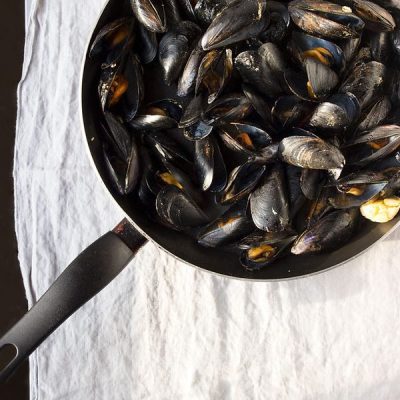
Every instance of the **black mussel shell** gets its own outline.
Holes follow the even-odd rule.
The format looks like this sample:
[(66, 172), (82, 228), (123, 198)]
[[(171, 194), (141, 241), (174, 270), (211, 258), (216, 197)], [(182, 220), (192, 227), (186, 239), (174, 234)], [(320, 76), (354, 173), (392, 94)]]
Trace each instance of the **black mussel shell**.
[(155, 32), (161, 33), (166, 31), (167, 27), (166, 17), (165, 12), (165, 8), (164, 4), (162, 0), (130, 0), (131, 5), (134, 13), (139, 22), (145, 26), (149, 30)]
[(293, 22), (301, 29), (311, 34), (325, 37), (333, 39), (345, 39), (359, 37), (365, 25), (363, 21), (353, 13), (350, 7), (338, 5), (327, 1), (313, 0), (295, 0), (289, 3), (289, 12)]
[(219, 192), (225, 188), (227, 181), (227, 171), (217, 142), (215, 138), (211, 136), (208, 136), (201, 140), (197, 140), (195, 143), (195, 153), (194, 168), (197, 174), (198, 180), (203, 191)]
[(290, 128), (294, 126), (303, 126), (305, 122), (309, 117), (313, 111), (315, 107), (315, 103), (303, 100), (298, 97), (294, 95), (284, 96), (280, 97), (276, 100), (271, 112), (273, 119), (274, 123), (282, 129)]
[(105, 120), (107, 124), (107, 127), (104, 127), (105, 131), (110, 142), (114, 150), (121, 159), (125, 161), (129, 159), (131, 147), (131, 137), (121, 121), (116, 116), (111, 113), (106, 111), (104, 114)]
[(201, 43), (204, 50), (210, 50), (216, 48), (225, 46), (256, 36), (266, 28), (268, 23), (268, 15), (266, 12), (266, 4), (265, 0), (237, 0), (231, 2), (217, 14), (204, 34)]
[(182, 113), (182, 108), (178, 103), (171, 99), (164, 99), (148, 104), (141, 113), (140, 111), (133, 120), (129, 122), (129, 126), (138, 131), (144, 131), (160, 129), (168, 129), (177, 127), (179, 121), (180, 121)]
[(164, 0), (166, 16), (167, 28), (168, 31), (174, 29), (183, 19), (182, 17), (180, 8), (178, 4), (177, 0)]
[(391, 102), (387, 96), (381, 96), (369, 109), (365, 110), (365, 111), (363, 116), (357, 127), (357, 132), (364, 132), (372, 129), (378, 126), (386, 119), (390, 112), (391, 108)]
[(204, 213), (191, 198), (175, 186), (169, 185), (162, 189), (158, 194), (156, 200), (156, 210), (162, 222), (168, 226), (176, 230), (183, 230), (187, 228), (191, 228), (203, 225), (209, 222), (209, 218)]
[(132, 18), (123, 17), (108, 24), (101, 29), (95, 38), (89, 50), (89, 57), (93, 58), (102, 55), (113, 53), (111, 59), (109, 59), (110, 63), (115, 62), (119, 57), (123, 51), (133, 40), (133, 29), (136, 21)]
[(290, 136), (281, 140), (279, 149), (281, 158), (288, 163), (303, 168), (328, 170), (335, 169), (343, 169), (345, 162), (345, 158), (339, 149), (335, 146), (317, 137), (307, 136)]
[(250, 210), (252, 219), (256, 227), (261, 230), (269, 232), (278, 232), (287, 229), (290, 223), (289, 212), (289, 202), (288, 198), (283, 165), (279, 164), (275, 164), (269, 172), (265, 174), (261, 182), (254, 192), (250, 196)]
[(329, 197), (331, 192), (331, 188), (325, 187), (320, 188), (319, 192), (316, 198), (312, 202), (305, 218), (307, 224), (307, 228), (311, 227), (325, 215), (333, 209), (333, 208), (329, 201)]
[(242, 238), (254, 230), (254, 225), (247, 215), (246, 212), (246, 202), (240, 202), (234, 205), (220, 217), (215, 220), (201, 230), (198, 236), (198, 243), (204, 246), (213, 247), (223, 246), (241, 239)]
[(155, 32), (150, 31), (146, 29), (143, 25), (139, 24), (138, 28), (139, 32), (139, 39), (136, 46), (136, 51), (141, 62), (141, 63), (146, 64), (151, 63), (156, 57), (158, 50), (158, 45), (157, 36)]
[(296, 239), (296, 232), (290, 231), (274, 232), (256, 232), (243, 239), (239, 244), (239, 248), (244, 248), (240, 256), (240, 262), (248, 271), (256, 271), (269, 265), (280, 256), (283, 251)]
[(382, 64), (376, 61), (372, 61), (367, 63), (362, 63), (355, 67), (355, 68), (340, 88), (340, 92), (351, 92), (356, 96), (359, 102), (361, 109), (368, 107), (381, 93), (383, 90), (386, 72), (386, 67)]
[(220, 199), (221, 204), (231, 204), (247, 196), (254, 188), (264, 173), (266, 168), (266, 166), (257, 162), (249, 161), (233, 169), (230, 174), (228, 180), (226, 187)]
[(242, 120), (250, 114), (252, 110), (251, 104), (245, 95), (236, 93), (227, 95), (221, 97), (208, 106), (204, 113), (203, 118), (204, 122), (210, 125), (219, 125), (230, 122)]
[(280, 44), (285, 38), (288, 32), (290, 24), (290, 16), (286, 5), (276, 1), (267, 1), (267, 11), (269, 14), (270, 19), (270, 23), (267, 29), (260, 34), (260, 38), (264, 43), (269, 42)]
[(291, 36), (291, 41), (289, 44), (289, 48), (297, 60), (302, 63), (307, 58), (313, 58), (326, 65), (334, 68), (338, 71), (341, 71), (344, 67), (346, 62), (345, 57), (341, 48), (333, 42), (301, 32), (294, 31)]
[(314, 200), (318, 196), (322, 182), (324, 181), (325, 175), (319, 170), (307, 169), (303, 169), (301, 173), (300, 180), (300, 187), (305, 197), (310, 200)]
[(199, 121), (196, 123), (188, 127), (184, 128), (184, 136), (189, 140), (198, 141), (196, 140), (201, 140), (209, 136), (215, 127), (208, 125), (201, 121)]
[(159, 45), (159, 62), (162, 68), (164, 80), (169, 86), (178, 79), (186, 63), (192, 49), (195, 39), (200, 35), (201, 31), (197, 25), (189, 21), (183, 21), (174, 29), (166, 33), (162, 38)]
[(296, 240), (290, 251), (294, 254), (303, 254), (323, 252), (333, 250), (348, 242), (354, 233), (357, 227), (359, 212), (358, 208), (349, 208), (351, 209), (333, 211), (324, 216), (311, 227), (301, 234)]
[(354, 0), (353, 3), (354, 12), (364, 21), (367, 29), (380, 32), (385, 31), (393, 31), (396, 25), (395, 21), (391, 14), (386, 10), (382, 7), (372, 2), (365, 0)]
[(198, 0), (194, 8), (194, 14), (196, 18), (202, 25), (206, 26), (210, 25), (213, 20), (218, 13), (229, 4), (230, 0)]
[(392, 53), (392, 49), (391, 34), (388, 32), (371, 32), (369, 35), (368, 41), (370, 45), (371, 51), (371, 55), (373, 60), (386, 64), (389, 60)]
[(226, 124), (219, 127), (218, 131), (222, 140), (227, 147), (232, 150), (246, 155), (250, 157), (269, 145), (272, 144), (272, 139), (270, 135), (259, 127), (245, 123), (229, 123), (231, 124)]
[(287, 164), (285, 167), (286, 179), (288, 192), (288, 196), (290, 207), (289, 206), (290, 212), (290, 219), (292, 220), (297, 213), (303, 205), (305, 201), (305, 197), (300, 186), (300, 180), (302, 169), (293, 165)]
[(357, 53), (358, 50), (361, 42), (361, 37), (357, 37), (359, 38), (354, 38), (348, 39), (344, 41), (341, 47), (343, 51), (344, 61), (345, 59), (345, 64), (348, 65), (353, 59)]
[(197, 45), (192, 51), (187, 61), (179, 80), (178, 85), (177, 93), (179, 97), (184, 97), (188, 95), (193, 92), (195, 88), (198, 71), (200, 64), (205, 54), (200, 45)]
[(205, 96), (201, 93), (191, 99), (191, 101), (187, 105), (179, 122), (179, 128), (186, 128), (191, 126), (199, 122), (202, 117), (205, 100)]
[(360, 112), (360, 107), (357, 98), (351, 93), (347, 93), (345, 94), (334, 94), (326, 101), (318, 105), (312, 114), (308, 124), (311, 127), (321, 131), (321, 133), (330, 132), (337, 132), (348, 128), (359, 118)]

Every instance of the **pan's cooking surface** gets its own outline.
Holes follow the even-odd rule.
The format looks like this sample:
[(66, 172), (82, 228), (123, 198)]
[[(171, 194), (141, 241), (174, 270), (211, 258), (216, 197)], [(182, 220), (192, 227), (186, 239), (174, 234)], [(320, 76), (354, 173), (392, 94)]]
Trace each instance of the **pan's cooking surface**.
[[(101, 140), (99, 136), (101, 115), (96, 94), (99, 75), (98, 62), (86, 58), (82, 81), (82, 109), (84, 125), (89, 148), (95, 164), (104, 183), (116, 201), (142, 231), (166, 250), (186, 262), (220, 274), (242, 278), (265, 280), (283, 279), (315, 273), (335, 266), (355, 256), (367, 248), (391, 230), (398, 221), (399, 217), (384, 225), (371, 223), (364, 221), (365, 226), (360, 231), (347, 245), (329, 254), (297, 256), (289, 256), (277, 261), (271, 266), (253, 273), (245, 270), (240, 264), (237, 255), (220, 249), (206, 248), (199, 245), (189, 237), (156, 224), (147, 218), (140, 205), (133, 197), (129, 198), (117, 195), (111, 189), (107, 174), (103, 167), (103, 157), (101, 149)], [(92, 37), (107, 23), (121, 16), (131, 12), (128, 1), (110, 0), (105, 9), (97, 25)], [(145, 75), (148, 101), (154, 96), (158, 98), (171, 97), (171, 93), (165, 92), (160, 94), (160, 87), (166, 87), (161, 83), (161, 77), (157, 74), (153, 74), (147, 69)]]

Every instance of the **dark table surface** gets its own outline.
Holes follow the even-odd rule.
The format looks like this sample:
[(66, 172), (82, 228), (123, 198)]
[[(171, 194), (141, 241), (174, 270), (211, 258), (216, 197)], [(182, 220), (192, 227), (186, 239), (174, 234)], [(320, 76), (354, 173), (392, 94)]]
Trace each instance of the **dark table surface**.
[[(0, 279), (0, 336), (27, 311), (27, 304), (17, 258), (17, 246), (14, 228), (12, 168), (13, 162), (13, 150), (15, 135), (16, 111), (16, 91), (22, 68), (24, 39), (24, 1), (0, 1), (0, 47), (2, 51), (2, 58), (0, 70), (0, 91), (1, 95), (0, 108), (0, 122), (1, 126), (0, 143), (0, 226), (1, 230), (0, 251), (1, 256)], [(0, 384), (0, 400), (24, 400), (29, 398), (28, 362), (26, 362), (6, 384)]]

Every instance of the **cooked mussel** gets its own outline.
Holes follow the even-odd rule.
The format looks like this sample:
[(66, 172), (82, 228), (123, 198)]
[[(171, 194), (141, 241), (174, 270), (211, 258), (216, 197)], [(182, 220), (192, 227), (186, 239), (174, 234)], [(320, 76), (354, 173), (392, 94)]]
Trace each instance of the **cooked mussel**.
[(219, 125), (230, 122), (242, 120), (249, 115), (252, 110), (251, 104), (245, 95), (236, 93), (222, 96), (208, 106), (204, 113), (203, 121), (209, 125)]
[(280, 143), (279, 149), (281, 158), (288, 163), (303, 168), (327, 170), (336, 169), (341, 170), (345, 163), (345, 158), (338, 148), (315, 136), (290, 136), (283, 139)]
[(375, 128), (372, 131), (363, 133), (346, 143), (345, 147), (347, 148), (348, 159), (349, 163), (362, 166), (387, 156), (400, 147), (400, 126), (396, 125), (383, 125)]
[(210, 104), (217, 98), (229, 80), (233, 70), (232, 50), (228, 49), (222, 50), (210, 50), (203, 58), (199, 67), (196, 81), (195, 94), (197, 95), (201, 90), (205, 89), (208, 93), (207, 102)]
[(178, 79), (185, 65), (193, 47), (196, 42), (196, 38), (201, 34), (201, 30), (195, 23), (188, 21), (182, 21), (179, 25), (172, 30), (166, 33), (162, 38), (159, 45), (159, 61), (163, 71), (164, 80), (169, 86)]
[(171, 99), (164, 99), (148, 104), (141, 113), (140, 111), (133, 120), (128, 123), (134, 129), (140, 131), (160, 129), (167, 129), (176, 127), (181, 118), (182, 112), (182, 108), (178, 103)]
[(254, 230), (254, 225), (247, 215), (246, 212), (246, 202), (240, 202), (234, 205), (220, 217), (215, 220), (201, 230), (198, 236), (198, 243), (204, 246), (211, 247), (223, 246), (241, 239), (242, 238)]
[(290, 2), (288, 7), (290, 15), (294, 23), (301, 29), (311, 34), (318, 35), (333, 39), (344, 39), (358, 37), (362, 31), (365, 25), (363, 21), (353, 13), (351, 8), (347, 6), (343, 6), (326, 1), (316, 0), (295, 0)]
[(195, 158), (194, 165), (200, 185), (203, 191), (219, 192), (225, 188), (227, 181), (227, 173), (224, 161), (217, 142), (213, 136), (208, 136), (201, 140), (197, 140), (195, 143)]
[(289, 211), (289, 204), (286, 184), (285, 179), (285, 172), (283, 167), (280, 163), (276, 163), (264, 176), (256, 190), (250, 196), (250, 210), (252, 219), (256, 227), (261, 230), (269, 232), (278, 232), (287, 229), (290, 224)]
[(266, 166), (257, 162), (251, 160), (233, 169), (229, 175), (227, 185), (219, 201), (223, 204), (231, 204), (247, 196), (254, 188), (266, 170)]
[(239, 248), (243, 249), (240, 256), (240, 262), (247, 270), (254, 271), (258, 270), (271, 264), (296, 238), (296, 233), (290, 230), (279, 232), (255, 232), (244, 238), (239, 244)]
[(145, 26), (149, 30), (155, 32), (161, 33), (166, 31), (167, 27), (165, 11), (163, 0), (130, 0), (131, 5), (134, 13), (139, 22)]
[(319, 104), (314, 111), (308, 123), (309, 126), (323, 133), (334, 133), (348, 128), (359, 118), (360, 108), (357, 98), (351, 93), (346, 93), (344, 94), (336, 94), (332, 96), (327, 100)]
[(216, 48), (225, 46), (256, 36), (260, 33), (267, 27), (269, 20), (266, 10), (266, 4), (265, 0), (235, 0), (231, 2), (217, 14), (202, 37), (201, 43), (204, 50), (211, 50)]
[(295, 255), (302, 254), (315, 253), (329, 251), (338, 248), (347, 242), (356, 231), (359, 212), (357, 208), (349, 208), (351, 209), (333, 211), (323, 217), (299, 236), (294, 243), (290, 251)]

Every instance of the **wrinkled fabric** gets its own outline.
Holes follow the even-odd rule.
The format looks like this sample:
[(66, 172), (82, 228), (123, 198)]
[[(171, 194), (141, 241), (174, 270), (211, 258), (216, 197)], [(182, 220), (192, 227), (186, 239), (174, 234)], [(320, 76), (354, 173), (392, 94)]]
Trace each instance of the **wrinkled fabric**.
[[(398, 230), (362, 256), (337, 269), (309, 278), (277, 283), (251, 283), (219, 277), (189, 267), (177, 261), (151, 244), (146, 245), (135, 260), (111, 284), (61, 326), (30, 358), (31, 400), (111, 400), (156, 399), (175, 400), (240, 399), (392, 400), (400, 398), (400, 337), (399, 333), (400, 274), (397, 252), (400, 235)], [(23, 76), (20, 84), (14, 171), (15, 183), (15, 218), (21, 268), (30, 307), (38, 299), (72, 259), (100, 235), (108, 230), (122, 217), (122, 213), (102, 188), (86, 154), (79, 114), (79, 77), (82, 58), (89, 34), (103, 6), (104, 0), (35, 0), (27, 32)]]

